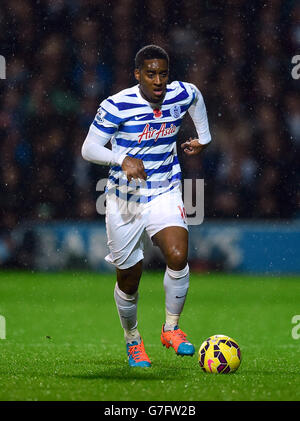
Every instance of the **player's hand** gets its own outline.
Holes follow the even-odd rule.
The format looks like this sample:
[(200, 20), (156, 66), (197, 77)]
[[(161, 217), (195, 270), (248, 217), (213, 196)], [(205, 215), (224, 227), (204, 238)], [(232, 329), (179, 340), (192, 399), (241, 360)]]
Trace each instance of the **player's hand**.
[(147, 175), (145, 171), (144, 165), (142, 160), (138, 159), (128, 156), (126, 156), (122, 164), (122, 169), (125, 173), (129, 182), (134, 179), (137, 180), (142, 180), (140, 179), (146, 180), (147, 176)]
[(206, 146), (199, 143), (198, 139), (194, 139), (190, 138), (189, 141), (187, 141), (182, 144), (181, 143), (181, 147), (187, 155), (195, 155), (200, 153)]

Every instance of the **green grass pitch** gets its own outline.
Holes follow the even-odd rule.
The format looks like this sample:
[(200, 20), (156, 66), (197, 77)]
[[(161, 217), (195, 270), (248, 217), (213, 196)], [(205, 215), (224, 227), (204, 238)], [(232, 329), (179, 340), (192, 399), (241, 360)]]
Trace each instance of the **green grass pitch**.
[(140, 329), (153, 367), (146, 369), (133, 369), (128, 367), (123, 336), (113, 298), (113, 292), (115, 280), (113, 275), (81, 272), (73, 273), (36, 273), (7, 271), (0, 274), (0, 314), (6, 318), (6, 339), (0, 339), (0, 401), (203, 401), (298, 401), (300, 397), (300, 339), (292, 339), (293, 315), (300, 314), (300, 279), (296, 277), (283, 277), (209, 274), (191, 274), (190, 287), (180, 325), (198, 350), (203, 340), (214, 334), (225, 334), (232, 337), (239, 343), (242, 353), (242, 363), (237, 372), (229, 375), (206, 374), (199, 367), (197, 354), (193, 357), (177, 357), (172, 349), (163, 348), (160, 342), (160, 331), (164, 316), (164, 293), (162, 283), (163, 273), (145, 272), (141, 280), (138, 316)]

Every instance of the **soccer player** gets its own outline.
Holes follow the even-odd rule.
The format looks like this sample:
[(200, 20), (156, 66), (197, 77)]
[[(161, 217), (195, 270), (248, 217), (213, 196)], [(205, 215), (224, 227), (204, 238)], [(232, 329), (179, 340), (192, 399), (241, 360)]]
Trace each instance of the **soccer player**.
[[(164, 346), (173, 348), (178, 355), (193, 355), (195, 351), (194, 347), (187, 339), (186, 335), (179, 327), (179, 319), (183, 309), (189, 286), (188, 245), (188, 230), (181, 192), (181, 171), (176, 151), (176, 138), (185, 113), (189, 111), (199, 137), (182, 143), (181, 147), (187, 155), (199, 154), (211, 140), (205, 104), (202, 96), (197, 87), (190, 83), (177, 81), (168, 84), (169, 66), (169, 58), (164, 49), (154, 45), (147, 45), (136, 54), (134, 74), (138, 84), (109, 97), (102, 101), (82, 147), (82, 155), (84, 159), (97, 164), (110, 166), (108, 181), (106, 188), (106, 225), (110, 254), (104, 258), (115, 266), (117, 280), (114, 291), (114, 298), (124, 332), (129, 365), (135, 367), (151, 367), (151, 362), (146, 352), (137, 324), (138, 287), (142, 273), (144, 235), (148, 235), (154, 244), (161, 249), (166, 263), (166, 270), (164, 276), (165, 306), (166, 318), (161, 330), (161, 341)], [(104, 146), (111, 140), (112, 150)]]

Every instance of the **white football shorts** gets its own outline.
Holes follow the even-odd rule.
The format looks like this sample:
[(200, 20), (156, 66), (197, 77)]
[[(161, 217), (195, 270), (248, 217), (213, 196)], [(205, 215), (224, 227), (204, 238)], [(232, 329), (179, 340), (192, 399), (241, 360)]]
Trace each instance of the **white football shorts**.
[(126, 269), (131, 267), (143, 259), (144, 255), (143, 251), (144, 247), (145, 235), (152, 237), (158, 232), (166, 227), (175, 226), (179, 226), (188, 230), (185, 211), (181, 192), (179, 188), (175, 188), (174, 190), (164, 193), (145, 204), (139, 204), (124, 201), (113, 195), (108, 195), (106, 202), (106, 225), (108, 245), (110, 252), (104, 259), (119, 269)]

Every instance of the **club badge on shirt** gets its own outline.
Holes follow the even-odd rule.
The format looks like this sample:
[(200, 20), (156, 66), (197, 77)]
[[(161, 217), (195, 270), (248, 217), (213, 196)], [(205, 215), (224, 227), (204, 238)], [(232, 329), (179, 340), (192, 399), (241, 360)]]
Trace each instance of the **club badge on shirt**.
[(181, 112), (181, 108), (180, 106), (176, 104), (177, 105), (172, 106), (170, 110), (170, 113), (173, 118), (177, 118), (176, 119), (180, 117)]

